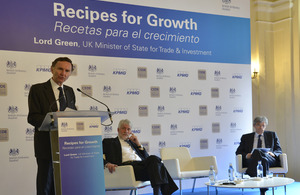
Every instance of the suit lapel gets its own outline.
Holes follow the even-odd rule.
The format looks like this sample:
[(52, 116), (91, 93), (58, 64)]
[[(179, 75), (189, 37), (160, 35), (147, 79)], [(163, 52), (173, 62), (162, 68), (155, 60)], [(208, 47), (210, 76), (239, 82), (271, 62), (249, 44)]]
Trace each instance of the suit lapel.
[(48, 110), (52, 110), (50, 111), (54, 112), (58, 110), (55, 97), (54, 92), (53, 92), (50, 80), (48, 80), (44, 85), (44, 86), (46, 97), (48, 101), (48, 105), (52, 107)]

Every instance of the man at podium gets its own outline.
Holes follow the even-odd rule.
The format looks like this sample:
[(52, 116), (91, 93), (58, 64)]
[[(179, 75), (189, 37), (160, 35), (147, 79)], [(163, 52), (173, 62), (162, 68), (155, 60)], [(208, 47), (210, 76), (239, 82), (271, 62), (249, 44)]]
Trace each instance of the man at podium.
[(75, 96), (74, 92), (72, 88), (63, 84), (67, 80), (71, 74), (73, 70), (73, 66), (72, 62), (69, 58), (65, 57), (59, 57), (53, 61), (51, 67), (52, 77), (47, 81), (43, 83), (39, 83), (32, 86), (29, 93), (28, 101), (29, 111), (27, 120), (29, 124), (33, 125), (35, 127), (34, 140), (34, 150), (38, 168), (37, 172), (36, 185), (37, 195), (55, 195), (53, 171), (51, 152), (50, 136), (49, 132), (43, 131), (39, 131), (39, 127), (40, 127), (45, 117), (48, 112), (64, 111), (68, 107), (76, 110), (75, 103)]
[(112, 174), (117, 166), (128, 165), (132, 165), (133, 167), (136, 179), (142, 181), (146, 181), (150, 180), (154, 195), (160, 194), (160, 190), (163, 195), (169, 195), (176, 191), (178, 188), (169, 174), (167, 170), (163, 164), (160, 158), (154, 155), (149, 156), (149, 155), (145, 149), (140, 143), (138, 139), (131, 131), (131, 122), (126, 119), (120, 121), (118, 127), (118, 136), (115, 138), (107, 138), (103, 140), (103, 153), (105, 156), (104, 165)]

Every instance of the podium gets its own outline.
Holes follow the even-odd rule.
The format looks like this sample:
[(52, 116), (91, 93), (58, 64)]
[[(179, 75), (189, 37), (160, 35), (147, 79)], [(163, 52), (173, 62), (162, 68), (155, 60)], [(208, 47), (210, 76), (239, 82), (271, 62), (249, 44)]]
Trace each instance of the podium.
[(108, 112), (100, 111), (65, 111), (63, 112), (52, 112), (48, 113), (39, 129), (41, 131), (49, 131), (50, 135), (52, 159), (53, 163), (55, 188), (56, 195), (81, 195), (85, 194), (92, 195), (104, 195), (105, 193), (103, 157), (102, 146), (102, 135), (101, 124), (109, 117)]

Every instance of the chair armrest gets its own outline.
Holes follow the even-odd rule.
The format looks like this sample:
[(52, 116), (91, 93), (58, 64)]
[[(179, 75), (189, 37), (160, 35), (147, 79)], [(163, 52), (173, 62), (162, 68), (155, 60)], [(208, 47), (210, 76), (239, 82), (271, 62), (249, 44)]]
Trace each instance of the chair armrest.
[(281, 167), (285, 169), (284, 170), (286, 171), (287, 174), (288, 170), (288, 164), (287, 157), (286, 153), (283, 153), (279, 155)]
[(163, 163), (167, 169), (170, 175), (173, 179), (177, 179), (180, 178), (180, 171), (181, 173), (180, 169), (179, 160), (177, 159), (165, 159), (167, 160), (163, 160)]
[(104, 169), (105, 185), (105, 187), (106, 189), (117, 188), (121, 189), (119, 188), (133, 187), (133, 186), (136, 182), (134, 173), (133, 168), (131, 165), (128, 165), (124, 166), (120, 166), (116, 167), (116, 171), (112, 173), (111, 174), (107, 168)]
[(206, 156), (202, 157), (193, 157), (192, 160), (196, 170), (210, 170), (210, 166), (213, 165), (214, 167), (215, 172), (217, 175), (218, 171), (218, 168), (216, 158), (215, 156)]

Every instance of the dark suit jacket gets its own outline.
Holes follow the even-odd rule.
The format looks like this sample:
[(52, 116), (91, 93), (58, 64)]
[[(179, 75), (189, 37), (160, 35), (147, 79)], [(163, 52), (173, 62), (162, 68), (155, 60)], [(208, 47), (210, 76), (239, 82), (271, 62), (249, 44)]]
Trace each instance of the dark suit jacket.
[[(45, 117), (48, 112), (55, 112), (58, 110), (54, 92), (53, 92), (50, 80), (46, 82), (33, 85), (30, 90), (28, 100), (29, 111), (27, 119), (28, 123), (29, 123), (35, 127), (34, 142), (35, 156), (39, 158), (44, 158), (51, 159), (51, 154), (50, 139), (49, 132), (38, 131), (38, 129), (41, 125)], [(75, 103), (75, 95), (73, 90), (71, 87), (64, 85), (64, 91), (66, 98), (67, 103), (67, 107), (71, 108), (76, 110)]]
[[(118, 165), (122, 165), (122, 153), (121, 144), (118, 138), (118, 137), (114, 138), (105, 138), (102, 143), (103, 145), (103, 153), (105, 156), (104, 164), (109, 163), (107, 162), (112, 163)], [(145, 160), (149, 155), (145, 149), (143, 150), (139, 150), (137, 147), (137, 145), (130, 141), (134, 147), (138, 155), (139, 155), (142, 160)]]
[[(239, 146), (236, 151), (236, 155), (238, 154), (242, 154), (243, 162), (243, 167), (245, 164), (246, 156), (247, 154), (252, 152), (254, 139), (255, 135), (255, 132), (247, 134), (245, 134), (241, 137), (241, 141)], [(273, 152), (278, 159), (278, 157), (281, 153), (282, 155), (282, 150), (280, 146), (279, 138), (278, 138), (276, 133), (271, 131), (264, 131), (264, 137), (265, 147), (267, 148), (271, 148), (271, 152)]]

